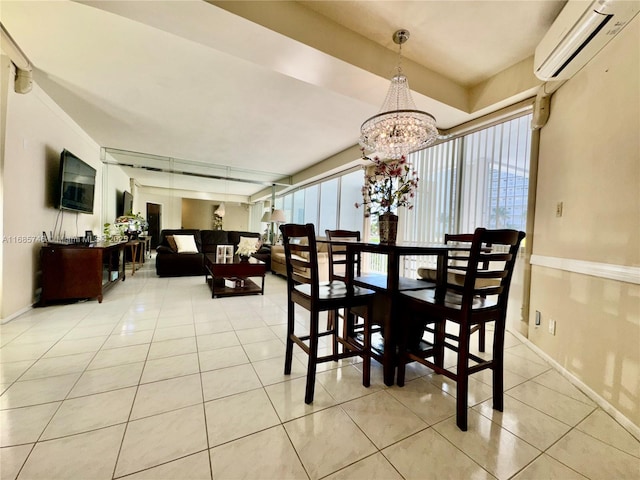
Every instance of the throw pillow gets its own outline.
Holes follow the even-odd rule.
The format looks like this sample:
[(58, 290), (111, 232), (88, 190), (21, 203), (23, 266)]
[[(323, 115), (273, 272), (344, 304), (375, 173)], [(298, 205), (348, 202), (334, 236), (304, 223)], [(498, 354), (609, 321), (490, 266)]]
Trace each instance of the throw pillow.
[(193, 235), (174, 235), (173, 237), (176, 243), (178, 253), (199, 253), (198, 249), (196, 245), (195, 240)]
[(179, 251), (175, 240), (173, 235), (168, 235), (167, 237), (166, 235), (166, 240), (170, 248), (175, 252)]

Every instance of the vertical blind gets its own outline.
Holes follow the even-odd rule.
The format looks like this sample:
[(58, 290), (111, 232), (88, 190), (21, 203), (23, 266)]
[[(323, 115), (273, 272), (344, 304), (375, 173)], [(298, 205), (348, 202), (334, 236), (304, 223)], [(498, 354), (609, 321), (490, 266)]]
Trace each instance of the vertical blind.
[[(408, 159), (417, 170), (420, 181), (413, 209), (400, 211), (399, 237), (404, 241), (443, 242), (445, 233), (458, 233), (473, 232), (476, 227), (526, 229), (526, 222), (530, 161), (531, 113), (523, 116), (462, 136), (410, 155)], [(415, 276), (418, 267), (436, 261), (429, 257), (411, 258), (406, 256), (402, 266), (404, 276)], [(374, 271), (379, 269), (380, 262), (372, 258), (368, 267)]]
[[(532, 115), (529, 113), (450, 140), (410, 155), (407, 160), (416, 168), (420, 181), (413, 209), (399, 209), (399, 240), (442, 243), (445, 233), (459, 233), (472, 232), (476, 227), (526, 229)], [(361, 200), (361, 189), (364, 179), (362, 170), (357, 170), (284, 195), (276, 199), (276, 208), (284, 209), (287, 221), (315, 223), (318, 236), (324, 235), (324, 228), (362, 230), (364, 209), (355, 209), (354, 203)], [(436, 261), (428, 257), (403, 257), (402, 275), (415, 276), (419, 267)], [(376, 255), (364, 255), (363, 270), (383, 273), (386, 268), (386, 258)], [(364, 237), (377, 242), (377, 218), (371, 216)]]

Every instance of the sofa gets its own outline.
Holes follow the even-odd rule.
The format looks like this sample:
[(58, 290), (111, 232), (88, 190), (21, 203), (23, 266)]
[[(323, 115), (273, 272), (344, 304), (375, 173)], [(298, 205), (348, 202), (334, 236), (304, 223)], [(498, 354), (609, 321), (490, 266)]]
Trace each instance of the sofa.
[[(205, 275), (204, 256), (208, 254), (216, 254), (217, 245), (233, 245), (234, 253), (242, 237), (256, 238), (257, 242), (261, 237), (260, 233), (251, 232), (216, 230), (176, 229), (166, 229), (161, 231), (159, 244), (156, 248), (156, 272), (158, 276), (165, 277)], [(186, 252), (179, 253), (175, 243), (175, 238), (172, 242), (170, 238), (176, 236), (193, 236), (192, 247)], [(268, 268), (271, 262), (269, 249), (262, 247), (253, 255), (265, 262)]]
[[(286, 260), (283, 245), (271, 245), (271, 271), (276, 274), (278, 274), (287, 277)], [(328, 248), (326, 243), (317, 243), (318, 255), (318, 265), (319, 281), (329, 281), (329, 267)], [(299, 269), (295, 267), (294, 268), (299, 275), (309, 278), (308, 269)]]

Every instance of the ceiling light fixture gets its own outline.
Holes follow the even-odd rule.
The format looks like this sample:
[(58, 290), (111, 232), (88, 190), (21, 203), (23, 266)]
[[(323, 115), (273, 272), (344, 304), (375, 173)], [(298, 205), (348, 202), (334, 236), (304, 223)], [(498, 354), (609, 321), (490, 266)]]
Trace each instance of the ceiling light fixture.
[(436, 124), (435, 116), (417, 109), (411, 95), (407, 78), (402, 72), (401, 64), (402, 52), (402, 46), (409, 38), (409, 31), (402, 29), (393, 33), (393, 41), (399, 45), (399, 52), (397, 73), (392, 79), (387, 95), (379, 113), (366, 120), (361, 127), (360, 145), (366, 149), (376, 152), (385, 158), (396, 159), (418, 150), (425, 148), (434, 143), (438, 138), (439, 134)]

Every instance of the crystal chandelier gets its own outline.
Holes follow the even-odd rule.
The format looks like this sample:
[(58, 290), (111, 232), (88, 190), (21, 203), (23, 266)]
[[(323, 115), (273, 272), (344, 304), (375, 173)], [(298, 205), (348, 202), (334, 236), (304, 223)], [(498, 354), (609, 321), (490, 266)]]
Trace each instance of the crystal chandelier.
[(366, 120), (361, 127), (360, 145), (368, 150), (375, 151), (385, 158), (396, 159), (418, 150), (425, 148), (434, 143), (438, 138), (439, 133), (435, 124), (435, 119), (431, 114), (417, 110), (411, 96), (407, 78), (402, 72), (401, 65), (401, 54), (402, 44), (409, 39), (409, 32), (405, 29), (394, 32), (393, 41), (399, 45), (399, 57), (397, 73), (391, 80), (391, 84), (384, 102), (379, 113)]

